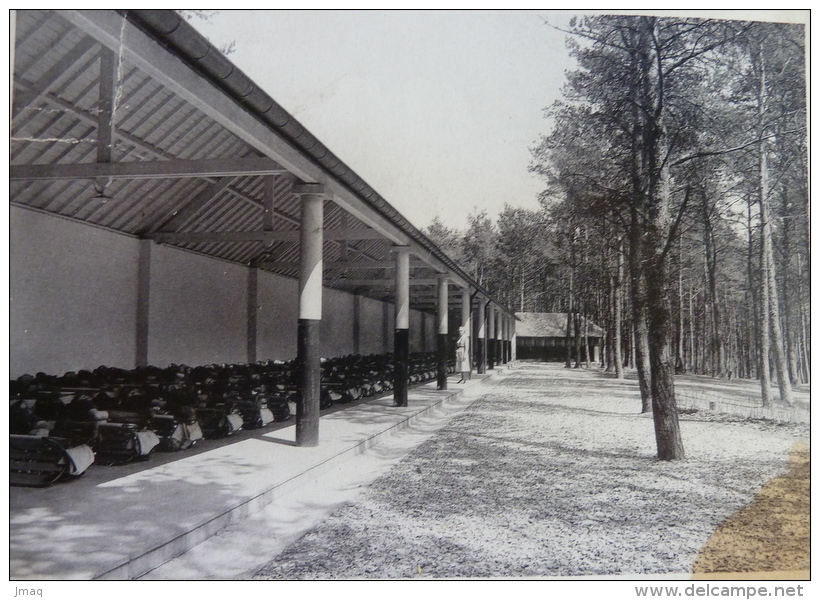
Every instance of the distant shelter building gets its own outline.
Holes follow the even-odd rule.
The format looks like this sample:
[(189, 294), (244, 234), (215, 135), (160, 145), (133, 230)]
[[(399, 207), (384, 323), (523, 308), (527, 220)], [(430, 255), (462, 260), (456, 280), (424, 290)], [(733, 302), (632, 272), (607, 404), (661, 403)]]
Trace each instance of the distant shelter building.
[[(518, 359), (533, 359), (545, 361), (564, 361), (566, 357), (566, 349), (569, 344), (572, 361), (576, 359), (576, 336), (575, 317), (571, 316), (569, 331), (567, 313), (563, 312), (546, 313), (518, 312), (516, 316), (516, 350)], [(588, 319), (578, 316), (578, 335), (580, 336), (581, 358), (584, 359), (583, 348), (585, 344), (584, 335), (588, 338), (588, 345), (590, 353), (590, 361), (595, 362), (600, 361), (600, 350), (602, 346), (604, 333), (603, 329)]]

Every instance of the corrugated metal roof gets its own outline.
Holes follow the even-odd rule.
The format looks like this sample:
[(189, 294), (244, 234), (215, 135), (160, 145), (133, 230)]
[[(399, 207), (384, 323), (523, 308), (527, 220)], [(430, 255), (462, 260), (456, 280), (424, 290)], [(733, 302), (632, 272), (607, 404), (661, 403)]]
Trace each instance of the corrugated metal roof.
[[(516, 325), (516, 335), (520, 337), (556, 337), (563, 338), (567, 336), (567, 313), (546, 313), (516, 312), (516, 316), (519, 320)], [(603, 329), (591, 321), (581, 317), (580, 331), (583, 335), (584, 321), (589, 325), (587, 334), (591, 337), (603, 337)], [(574, 324), (570, 334), (574, 336)]]
[[(14, 178), (14, 167), (62, 165), (95, 166), (100, 158), (98, 140), (102, 134), (104, 55), (112, 56), (113, 50), (75, 24), (74, 11), (19, 10), (15, 22), (14, 80), (10, 152), (10, 200), (13, 205), (35, 209), (139, 237), (210, 232), (263, 232), (266, 207), (274, 207), (267, 229), (274, 231), (298, 229), (300, 202), (290, 191), (296, 177), (282, 168), (277, 174), (180, 177), (131, 176), (111, 179), (101, 195), (92, 176), (50, 180)], [(228, 161), (259, 157), (264, 154), (133, 62), (126, 51), (115, 54), (115, 89), (110, 163), (167, 164), (172, 161)], [(278, 120), (325, 169), (336, 169), (336, 175), (391, 220), (396, 228), (417, 240), (421, 234), (296, 121), (276, 106), (234, 66), (183, 21), (168, 35), (207, 49), (211, 67), (225, 69), (234, 88), (241, 83), (249, 93), (242, 102), (250, 112), (265, 108), (268, 119)], [(294, 277), (299, 256), (298, 242), (232, 241), (216, 236), (210, 241), (165, 241), (184, 249)], [(337, 261), (345, 251), (349, 261), (390, 261), (393, 244), (388, 238), (325, 242), (325, 261)], [(390, 293), (390, 287), (346, 285), (346, 281), (392, 277), (391, 269), (355, 268), (355, 264), (343, 270), (326, 269), (327, 285), (382, 299)], [(331, 200), (325, 207), (325, 229), (365, 229), (365, 224)], [(154, 23), (175, 22), (169, 11), (124, 11), (117, 20), (152, 18)], [(432, 310), (435, 300), (411, 297), (411, 305), (422, 310)], [(413, 269), (415, 277), (433, 277), (435, 268)], [(165, 49), (171, 42), (161, 34), (149, 31)], [(434, 254), (448, 259), (435, 247)]]

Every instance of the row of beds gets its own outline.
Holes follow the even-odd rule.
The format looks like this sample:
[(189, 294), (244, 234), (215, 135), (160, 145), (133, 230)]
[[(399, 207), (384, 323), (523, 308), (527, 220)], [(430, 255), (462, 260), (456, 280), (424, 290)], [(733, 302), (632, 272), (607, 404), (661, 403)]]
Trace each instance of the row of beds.
[[(10, 382), (10, 486), (42, 487), (81, 476), (92, 465), (116, 465), (149, 460), (154, 451), (178, 452), (187, 450), (201, 440), (225, 438), (243, 430), (260, 429), (293, 418), (300, 396), (297, 382), (301, 379), (296, 363), (270, 360), (249, 364), (149, 367), (126, 370), (101, 366), (93, 371), (70, 372), (60, 376), (24, 375)], [(320, 406), (322, 410), (391, 391), (393, 386), (393, 360), (390, 354), (376, 355), (350, 355), (322, 360)], [(424, 383), (436, 378), (436, 353), (412, 353), (409, 362), (408, 384)], [(454, 372), (455, 364), (449, 364), (447, 372)]]

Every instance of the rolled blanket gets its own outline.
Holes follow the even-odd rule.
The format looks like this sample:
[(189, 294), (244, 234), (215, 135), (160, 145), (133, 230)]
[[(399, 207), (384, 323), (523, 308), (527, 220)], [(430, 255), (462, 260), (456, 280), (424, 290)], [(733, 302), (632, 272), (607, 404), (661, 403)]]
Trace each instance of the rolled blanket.
[(95, 456), (93, 450), (87, 445), (83, 444), (66, 449), (69, 459), (69, 470), (68, 474), (71, 476), (77, 476), (82, 475), (95, 460)]
[(147, 430), (145, 431), (134, 432), (138, 443), (138, 451), (141, 456), (147, 456), (160, 442), (159, 438), (153, 431)]
[(108, 411), (102, 411), (95, 409), (91, 409), (88, 414), (89, 418), (94, 421), (107, 421), (110, 416)]
[(259, 409), (262, 425), (264, 426), (274, 421), (274, 416), (271, 410), (263, 407)]
[(240, 415), (233, 413), (226, 415), (226, 420), (228, 421), (230, 428), (231, 432), (237, 431), (241, 429), (244, 421)]

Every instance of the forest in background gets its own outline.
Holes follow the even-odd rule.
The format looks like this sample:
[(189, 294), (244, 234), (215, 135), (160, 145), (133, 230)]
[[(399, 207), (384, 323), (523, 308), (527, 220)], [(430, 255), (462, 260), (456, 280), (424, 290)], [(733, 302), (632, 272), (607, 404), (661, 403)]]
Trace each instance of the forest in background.
[(569, 50), (579, 63), (576, 71), (568, 72), (562, 100), (544, 110), (552, 127), (532, 150), (531, 170), (545, 181), (538, 211), (506, 206), (494, 220), (485, 212), (470, 214), (465, 231), (446, 227), (436, 218), (424, 233), (500, 300), (521, 311), (574, 313), (591, 319), (607, 331), (602, 361), (605, 369), (621, 377), (624, 366), (638, 369), (644, 412), (653, 411), (660, 459), (683, 458), (672, 382), (675, 373), (760, 379), (762, 404), (792, 403), (791, 388), (810, 381), (810, 218), (808, 178), (805, 26), (797, 24), (640, 16), (595, 16), (573, 21), (567, 31)]

